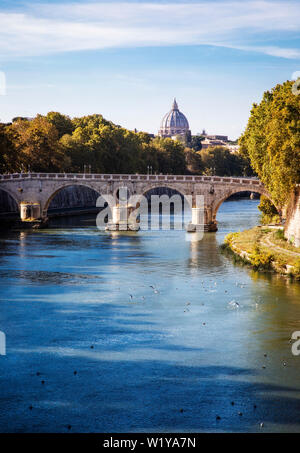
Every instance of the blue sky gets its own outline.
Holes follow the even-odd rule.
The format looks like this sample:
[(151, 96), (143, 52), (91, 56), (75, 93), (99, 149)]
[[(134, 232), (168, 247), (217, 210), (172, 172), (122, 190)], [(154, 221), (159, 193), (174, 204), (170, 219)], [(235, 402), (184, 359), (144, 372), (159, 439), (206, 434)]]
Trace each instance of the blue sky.
[(0, 96), (0, 119), (5, 122), (18, 115), (31, 116), (53, 110), (73, 116), (100, 113), (117, 124), (133, 129), (157, 132), (161, 118), (170, 108), (174, 96), (178, 99), (179, 108), (186, 114), (193, 134), (205, 129), (210, 133), (228, 134), (230, 138), (237, 138), (245, 127), (252, 103), (260, 100), (263, 92), (276, 84), (292, 78), (293, 73), (300, 70), (300, 1), (178, 1), (112, 1), (108, 2), (82, 1), (0, 1), (0, 69), (6, 75), (6, 96)]

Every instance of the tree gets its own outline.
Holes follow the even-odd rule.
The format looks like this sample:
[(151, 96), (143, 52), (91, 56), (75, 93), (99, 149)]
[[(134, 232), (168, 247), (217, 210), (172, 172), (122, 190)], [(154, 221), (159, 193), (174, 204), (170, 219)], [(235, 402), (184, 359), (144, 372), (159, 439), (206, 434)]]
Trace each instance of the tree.
[(214, 147), (209, 147), (201, 150), (199, 153), (201, 157), (204, 168), (204, 173), (208, 175), (229, 176), (238, 176), (242, 175), (243, 171), (244, 160), (237, 155), (230, 152), (228, 149), (221, 146), (216, 146)]
[(185, 154), (186, 168), (190, 174), (197, 174), (199, 175), (203, 173), (204, 167), (200, 154), (189, 148), (184, 149)]
[(47, 113), (46, 118), (50, 123), (54, 125), (58, 133), (59, 138), (66, 134), (71, 134), (74, 129), (74, 126), (70, 117), (62, 114), (58, 112), (54, 112), (52, 111)]
[(248, 155), (250, 159), (252, 167), (258, 175), (260, 179), (265, 185), (270, 193), (274, 202), (277, 206), (282, 207), (286, 204), (286, 201), (296, 184), (300, 182), (300, 95), (297, 96), (292, 93), (292, 82), (288, 81), (280, 85), (275, 86), (271, 91), (266, 91), (260, 104), (254, 104), (250, 115), (246, 129), (239, 141), (242, 151)]
[(273, 222), (278, 222), (279, 220), (279, 215), (277, 210), (273, 203), (268, 198), (263, 195), (261, 195), (260, 200), (260, 204), (258, 205), (258, 209), (262, 212), (261, 221), (263, 224), (267, 224)]
[(69, 156), (76, 171), (82, 171), (85, 165), (91, 165), (93, 172), (104, 173), (130, 173), (138, 171), (141, 166), (142, 143), (149, 143), (150, 139), (149, 135), (144, 133), (136, 133), (117, 126), (106, 120), (100, 115), (90, 115), (88, 116), (74, 119), (73, 123), (75, 127), (71, 135), (64, 135), (60, 141)]
[(15, 122), (10, 126), (10, 133), (13, 136), (14, 146), (19, 159), (20, 163), (24, 169), (29, 169), (35, 172), (62, 171), (66, 170), (70, 162), (66, 159), (62, 149), (59, 145), (58, 137), (58, 133), (55, 127), (51, 124), (43, 116), (38, 116), (31, 121), (23, 120), (19, 120)]
[(57, 171), (82, 172), (85, 165), (90, 166), (93, 172), (102, 173), (147, 173), (147, 167), (151, 166), (154, 173), (186, 173), (186, 157), (190, 156), (198, 166), (194, 171), (198, 171), (201, 160), (198, 156), (184, 153), (184, 144), (171, 139), (155, 138), (144, 132), (133, 132), (104, 119), (102, 115), (96, 114), (72, 119), (57, 112), (50, 112), (45, 116), (39, 115), (31, 120), (17, 117), (11, 125), (2, 125), (0, 129), (0, 172), (28, 170), (39, 172), (53, 172)]
[(168, 138), (156, 137), (153, 141), (154, 146), (157, 147), (158, 152), (157, 156), (159, 169), (159, 172), (167, 174), (178, 174), (185, 173), (186, 169), (185, 157), (183, 144), (175, 140)]
[(10, 131), (10, 127), (0, 123), (0, 173), (12, 173), (22, 170), (20, 161), (13, 143), (13, 135)]
[(192, 136), (191, 138), (191, 142), (190, 147), (195, 151), (200, 151), (202, 148), (202, 143), (201, 143), (205, 138), (205, 137), (201, 135), (196, 135), (198, 136)]

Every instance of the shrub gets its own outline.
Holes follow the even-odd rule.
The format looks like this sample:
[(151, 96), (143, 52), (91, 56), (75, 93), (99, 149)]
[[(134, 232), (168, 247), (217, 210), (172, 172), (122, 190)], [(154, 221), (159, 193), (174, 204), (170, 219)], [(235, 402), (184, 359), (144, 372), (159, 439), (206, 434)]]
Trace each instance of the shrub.
[(283, 240), (286, 241), (286, 238), (285, 238), (283, 229), (279, 229), (274, 233), (274, 237), (279, 240)]
[(249, 256), (250, 262), (255, 269), (270, 269), (271, 265), (272, 262), (274, 258), (272, 254), (268, 252), (265, 252), (261, 251), (259, 247), (256, 247), (254, 251)]
[(300, 279), (300, 259), (298, 259), (294, 265), (292, 270), (292, 274), (296, 279)]
[(231, 247), (233, 245), (234, 241), (234, 239), (236, 239), (238, 237), (239, 233), (237, 232), (232, 232), (227, 235), (226, 236), (224, 240), (225, 244), (226, 244)]
[(260, 219), (262, 224), (265, 224), (276, 223), (280, 222), (280, 218), (278, 214), (277, 210), (273, 203), (266, 197), (263, 194), (260, 198), (260, 205), (259, 203), (258, 208), (262, 213), (261, 217)]

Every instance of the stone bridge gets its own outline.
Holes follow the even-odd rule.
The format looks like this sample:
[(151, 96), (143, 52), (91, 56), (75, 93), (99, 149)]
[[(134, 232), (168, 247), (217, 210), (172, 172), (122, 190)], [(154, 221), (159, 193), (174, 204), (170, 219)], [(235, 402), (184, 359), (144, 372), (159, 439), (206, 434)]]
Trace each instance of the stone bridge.
[[(206, 231), (217, 231), (216, 213), (223, 201), (233, 194), (244, 191), (255, 192), (270, 197), (264, 186), (258, 179), (243, 177), (197, 176), (187, 175), (153, 175), (99, 174), (45, 173), (23, 173), (17, 174), (0, 175), (0, 188), (8, 193), (16, 202), (19, 208), (21, 220), (25, 221), (42, 220), (47, 218), (47, 211), (52, 200), (59, 191), (69, 186), (85, 186), (95, 191), (101, 195), (109, 194), (115, 196), (120, 188), (126, 187), (129, 195), (143, 195), (153, 188), (166, 187), (177, 191), (184, 196), (190, 196), (192, 203), (192, 213), (191, 226), (203, 224)], [(202, 195), (204, 202), (204, 215), (200, 216), (199, 209), (196, 205), (196, 195)], [(118, 201), (116, 201), (113, 217), (113, 222), (117, 229), (119, 221)]]

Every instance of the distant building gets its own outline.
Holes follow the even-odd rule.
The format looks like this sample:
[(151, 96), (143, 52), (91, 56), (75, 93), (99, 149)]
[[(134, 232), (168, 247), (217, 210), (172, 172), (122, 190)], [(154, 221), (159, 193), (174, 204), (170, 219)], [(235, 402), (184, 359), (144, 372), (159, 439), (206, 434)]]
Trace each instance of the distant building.
[(202, 149), (206, 149), (210, 147), (214, 147), (219, 146), (226, 148), (232, 153), (234, 153), (238, 151), (239, 149), (239, 145), (236, 144), (232, 144), (227, 141), (214, 139), (206, 138), (202, 141), (201, 140)]
[(207, 138), (213, 140), (220, 140), (226, 142), (228, 141), (228, 136), (218, 135), (207, 135)]
[(211, 147), (220, 146), (227, 147), (227, 143), (222, 140), (206, 138), (201, 142), (202, 148), (203, 149), (205, 149)]
[(204, 128), (201, 135), (205, 136), (207, 139), (214, 140), (220, 140), (226, 142), (228, 141), (228, 136), (222, 135), (208, 135), (205, 130)]
[(213, 134), (215, 135), (210, 135), (206, 134), (206, 132), (203, 128), (202, 135), (206, 138), (201, 142), (202, 148), (203, 149), (205, 149), (210, 147), (221, 146), (227, 148), (230, 152), (234, 153), (238, 151), (239, 149), (239, 145), (230, 143), (228, 139), (228, 136), (223, 135), (219, 135)]
[(190, 134), (189, 125), (188, 121), (184, 114), (181, 111), (180, 113), (177, 103), (175, 98), (171, 110), (163, 117), (160, 128), (157, 134), (162, 137), (168, 137), (172, 138), (177, 136), (181, 136), (185, 137), (187, 133)]
[(231, 153), (235, 153), (239, 151), (239, 145), (237, 144), (229, 144), (226, 146), (230, 151)]

